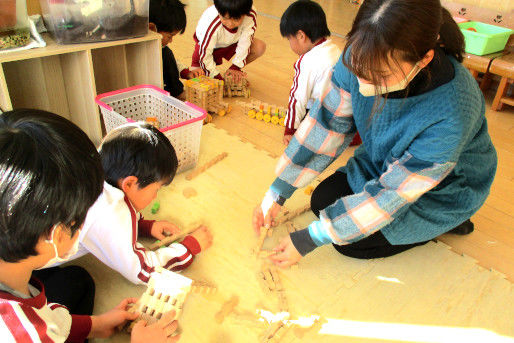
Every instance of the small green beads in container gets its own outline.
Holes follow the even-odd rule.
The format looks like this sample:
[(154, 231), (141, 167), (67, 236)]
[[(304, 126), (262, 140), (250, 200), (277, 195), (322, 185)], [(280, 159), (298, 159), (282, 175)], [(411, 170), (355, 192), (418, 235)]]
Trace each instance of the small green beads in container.
[(0, 50), (21, 47), (26, 46), (30, 41), (30, 33), (29, 29), (13, 29), (1, 32), (0, 33)]

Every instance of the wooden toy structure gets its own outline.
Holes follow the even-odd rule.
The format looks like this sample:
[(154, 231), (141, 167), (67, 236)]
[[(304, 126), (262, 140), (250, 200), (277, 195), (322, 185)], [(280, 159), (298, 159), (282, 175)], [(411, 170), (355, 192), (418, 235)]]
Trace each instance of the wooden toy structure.
[(225, 82), (224, 89), (224, 97), (242, 97), (249, 98), (250, 96), (249, 81), (245, 78), (241, 78), (238, 82), (234, 81), (233, 75), (229, 75), (225, 74), (224, 78)]
[(151, 275), (147, 289), (132, 309), (139, 312), (140, 316), (131, 324), (131, 328), (138, 320), (145, 320), (149, 325), (155, 323), (165, 314), (173, 310), (175, 311), (175, 319), (179, 316), (187, 295), (190, 291), (193, 280), (162, 268), (158, 268)]
[(258, 100), (253, 99), (249, 102), (238, 101), (238, 104), (242, 106), (244, 113), (248, 115), (252, 119), (263, 121), (267, 123), (271, 123), (276, 125), (285, 126), (285, 118), (287, 114), (287, 110), (285, 107), (281, 107), (262, 102)]
[(186, 101), (194, 104), (204, 109), (208, 112), (217, 114), (223, 116), (230, 111), (230, 107), (225, 101), (223, 103), (224, 81), (207, 77), (208, 76), (199, 76), (199, 77), (185, 81), (184, 85), (186, 96)]

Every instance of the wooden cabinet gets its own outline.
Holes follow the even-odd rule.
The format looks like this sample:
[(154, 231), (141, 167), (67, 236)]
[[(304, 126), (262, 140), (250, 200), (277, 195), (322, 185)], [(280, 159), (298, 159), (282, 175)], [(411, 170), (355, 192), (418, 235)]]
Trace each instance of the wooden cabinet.
[(98, 108), (94, 101), (97, 94), (141, 84), (149, 84), (163, 88), (161, 48), (161, 36), (153, 32), (149, 32), (148, 36), (132, 39), (98, 43), (66, 45), (57, 45), (49, 35), (43, 35), (48, 47), (0, 54), (0, 106), (4, 111), (16, 108), (35, 108), (54, 112), (72, 121), (85, 131), (96, 145), (100, 144), (102, 136), (100, 116)]

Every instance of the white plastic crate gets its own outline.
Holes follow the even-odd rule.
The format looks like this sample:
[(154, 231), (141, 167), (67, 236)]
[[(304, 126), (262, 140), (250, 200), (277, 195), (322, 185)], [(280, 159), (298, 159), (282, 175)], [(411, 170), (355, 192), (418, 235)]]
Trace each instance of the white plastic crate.
[(145, 121), (147, 117), (156, 117), (160, 125), (160, 129), (171, 142), (177, 154), (179, 164), (177, 172), (182, 172), (195, 166), (198, 160), (201, 132), (206, 113), (204, 110), (190, 103), (181, 101), (171, 96), (166, 91), (151, 85), (141, 85), (132, 87), (98, 95), (95, 100), (100, 107), (107, 133), (115, 128), (128, 122), (139, 121)]

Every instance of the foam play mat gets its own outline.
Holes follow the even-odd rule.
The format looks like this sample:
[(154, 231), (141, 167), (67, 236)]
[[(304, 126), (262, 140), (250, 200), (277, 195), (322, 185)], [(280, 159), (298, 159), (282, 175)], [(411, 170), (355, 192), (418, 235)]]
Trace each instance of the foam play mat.
[[(188, 343), (219, 342), (227, 343), (262, 342), (514, 342), (514, 288), (500, 273), (479, 267), (473, 259), (455, 253), (442, 243), (433, 242), (390, 258), (366, 261), (343, 257), (330, 246), (324, 246), (302, 259), (298, 265), (288, 269), (270, 270), (255, 253), (259, 240), (251, 226), (251, 214), (273, 180), (276, 159), (212, 125), (203, 127), (199, 166), (226, 151), (226, 157), (191, 180), (186, 179), (188, 172), (178, 175), (172, 184), (159, 192), (160, 210), (153, 216), (147, 208), (144, 217), (171, 221), (185, 230), (201, 222), (208, 226), (214, 235), (213, 246), (196, 257), (191, 267), (182, 274), (204, 285), (213, 286), (216, 290), (193, 292), (187, 296), (179, 322), (182, 336), (180, 342)], [(110, 309), (126, 297), (140, 297), (146, 287), (133, 285), (90, 255), (76, 262), (86, 267), (96, 280), (97, 290), (95, 313), (101, 313)], [(290, 212), (309, 203), (310, 196), (301, 189), (284, 205)], [(286, 224), (276, 228), (264, 243), (264, 249), (271, 249), (287, 232)], [(303, 228), (316, 217), (309, 211), (293, 219), (294, 227)], [(127, 342), (131, 339), (123, 332), (108, 340), (114, 342)]]

